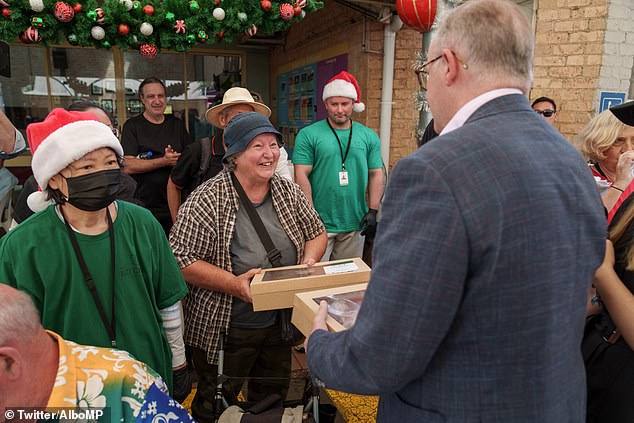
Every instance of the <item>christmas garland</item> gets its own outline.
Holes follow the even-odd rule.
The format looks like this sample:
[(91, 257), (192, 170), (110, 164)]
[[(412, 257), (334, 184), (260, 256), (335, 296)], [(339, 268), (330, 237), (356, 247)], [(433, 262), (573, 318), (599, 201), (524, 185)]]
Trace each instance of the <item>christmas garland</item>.
[(323, 3), (316, 0), (207, 0), (157, 0), (153, 1), (123, 0), (80, 0), (72, 5), (59, 0), (0, 0), (2, 15), (0, 19), (0, 39), (10, 41), (18, 39), (26, 44), (37, 43), (57, 45), (66, 41), (72, 45), (110, 48), (116, 45), (126, 49), (131, 48), (138, 49), (145, 57), (155, 58), (160, 49), (185, 51), (193, 46), (207, 43), (230, 42), (237, 38), (253, 36), (257, 33), (268, 35), (286, 30), (292, 23), (302, 20), (307, 12), (312, 12), (323, 7)]

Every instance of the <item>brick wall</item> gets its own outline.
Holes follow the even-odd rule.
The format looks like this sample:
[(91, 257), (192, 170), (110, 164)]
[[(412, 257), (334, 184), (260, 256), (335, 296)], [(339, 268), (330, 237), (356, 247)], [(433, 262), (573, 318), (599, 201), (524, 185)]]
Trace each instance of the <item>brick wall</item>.
[[(632, 78), (634, 59), (634, 19), (634, 2), (630, 0), (610, 0), (607, 19), (604, 47), (599, 80), (599, 86), (600, 90), (626, 93), (626, 97), (632, 97), (634, 93), (630, 93)], [(598, 110), (599, 92), (595, 94), (594, 110)]]
[[(355, 115), (356, 120), (379, 132), (380, 106), (382, 79), (384, 25), (348, 8), (342, 6), (331, 0), (326, 0), (324, 9), (306, 16), (304, 21), (291, 27), (283, 45), (272, 50), (270, 60), (271, 105), (273, 110), (273, 120), (277, 119), (277, 76), (294, 68), (312, 63), (344, 53), (348, 53), (348, 70), (358, 79), (366, 111)], [(396, 47), (390, 156), (390, 166), (415, 149), (415, 132), (418, 116), (415, 106), (414, 97), (417, 85), (416, 78), (412, 70), (415, 59), (415, 52), (421, 48), (421, 35), (410, 29), (404, 28), (396, 35)], [(319, 102), (322, 93), (317, 93)]]
[(413, 70), (413, 66), (416, 60), (416, 53), (422, 49), (422, 35), (414, 30), (405, 27), (397, 33), (396, 42), (396, 55), (394, 75), (394, 83), (391, 139), (390, 168), (395, 164), (397, 160), (413, 152), (416, 148), (416, 133), (419, 116), (419, 111), (416, 106), (416, 96), (419, 86)]
[[(531, 99), (541, 96), (552, 97), (558, 104), (558, 119), (560, 131), (570, 139), (589, 121), (593, 114), (593, 102), (596, 96), (604, 50), (604, 40), (609, 37), (606, 34), (606, 20), (608, 13), (608, 0), (539, 0), (536, 18), (536, 45), (534, 69), (534, 82), (531, 94)], [(632, 0), (611, 0), (627, 2)]]

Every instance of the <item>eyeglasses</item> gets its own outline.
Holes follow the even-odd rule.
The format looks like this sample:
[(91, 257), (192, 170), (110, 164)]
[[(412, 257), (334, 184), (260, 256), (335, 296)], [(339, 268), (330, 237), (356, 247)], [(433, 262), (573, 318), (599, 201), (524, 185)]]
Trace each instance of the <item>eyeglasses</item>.
[(536, 113), (542, 115), (547, 118), (551, 117), (554, 115), (555, 111), (551, 109), (547, 109), (545, 110), (534, 110)]
[(421, 91), (427, 91), (427, 85), (429, 74), (426, 68), (433, 63), (437, 61), (443, 57), (442, 54), (430, 60), (417, 67), (415, 70), (418, 80)]
[[(426, 91), (429, 74), (426, 68), (443, 57), (442, 54), (430, 60), (417, 67), (415, 70), (418, 80), (421, 91)], [(464, 62), (452, 51), (451, 53), (455, 56), (456, 60), (461, 63), (462, 69), (466, 70), (470, 69), (469, 68), (468, 64)]]

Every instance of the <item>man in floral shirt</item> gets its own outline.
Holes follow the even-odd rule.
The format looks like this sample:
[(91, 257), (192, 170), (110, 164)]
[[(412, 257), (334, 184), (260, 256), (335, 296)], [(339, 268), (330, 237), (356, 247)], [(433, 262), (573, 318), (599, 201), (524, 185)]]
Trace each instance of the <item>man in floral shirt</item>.
[[(168, 396), (167, 387), (159, 375), (145, 364), (136, 360), (127, 352), (115, 349), (78, 345), (42, 328), (36, 308), (28, 295), (9, 286), (0, 284), (0, 422), (28, 418), (25, 413), (49, 413), (69, 417), (71, 412), (81, 413), (87, 409), (100, 410), (100, 412), (86, 415), (101, 422), (153, 422), (157, 421), (188, 422), (194, 421), (180, 404)], [(42, 414), (30, 414), (37, 420), (48, 419)]]

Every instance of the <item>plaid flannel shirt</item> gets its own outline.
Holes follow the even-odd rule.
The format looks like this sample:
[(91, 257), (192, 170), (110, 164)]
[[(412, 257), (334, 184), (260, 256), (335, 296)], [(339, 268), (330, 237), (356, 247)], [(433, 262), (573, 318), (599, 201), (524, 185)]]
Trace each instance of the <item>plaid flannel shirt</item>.
[[(203, 260), (232, 273), (230, 246), (233, 236), (239, 202), (228, 171), (224, 169), (219, 175), (204, 183), (190, 195), (179, 211), (178, 219), (170, 234), (170, 244), (180, 268), (184, 268), (199, 260)], [(185, 324), (185, 341), (188, 345), (206, 350), (208, 362), (216, 365), (220, 334), (228, 329), (231, 315), (232, 297), (228, 294), (205, 289), (190, 285), (190, 291), (184, 300)], [(303, 256), (305, 242), (313, 239), (325, 230), (322, 221), (303, 193), (295, 183), (275, 175), (271, 180), (271, 195), (273, 206), (278, 215), (282, 226), (297, 249), (297, 263), (299, 264)]]

